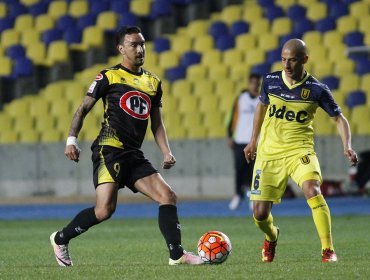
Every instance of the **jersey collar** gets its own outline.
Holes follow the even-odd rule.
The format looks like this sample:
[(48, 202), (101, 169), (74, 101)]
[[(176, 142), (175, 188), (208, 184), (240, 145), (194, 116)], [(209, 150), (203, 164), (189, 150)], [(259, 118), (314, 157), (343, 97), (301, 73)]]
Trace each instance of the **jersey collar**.
[(140, 72), (134, 72), (125, 67), (121, 64), (119, 64), (118, 67), (127, 72), (133, 75), (139, 76), (143, 74), (143, 69), (142, 66)]
[(286, 79), (285, 75), (285, 71), (283, 70), (282, 69), (282, 73), (281, 73), (284, 84), (290, 89), (292, 89), (301, 85), (309, 78), (310, 74), (306, 71), (306, 74), (303, 79), (295, 84), (291, 85)]

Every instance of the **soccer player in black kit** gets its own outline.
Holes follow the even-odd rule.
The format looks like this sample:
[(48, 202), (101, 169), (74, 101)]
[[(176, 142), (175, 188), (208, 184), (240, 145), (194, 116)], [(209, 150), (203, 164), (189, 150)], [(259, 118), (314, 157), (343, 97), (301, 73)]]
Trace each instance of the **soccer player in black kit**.
[(199, 257), (183, 250), (181, 243), (181, 228), (178, 218), (176, 204), (177, 198), (175, 193), (158, 172), (144, 156), (141, 147), (146, 132), (149, 116), (151, 120), (151, 130), (158, 146), (163, 155), (163, 168), (168, 169), (175, 165), (176, 160), (170, 149), (165, 128), (161, 116), (161, 101), (162, 91), (160, 78), (142, 68), (145, 58), (145, 40), (139, 27), (131, 26), (124, 26), (116, 34), (116, 45), (119, 52), (122, 56), (122, 63), (100, 72), (89, 88), (86, 96), (74, 115), (66, 145), (65, 154), (69, 159), (78, 162), (80, 151), (77, 144), (77, 137), (82, 127), (84, 118), (100, 98), (104, 104), (104, 119), (100, 133), (91, 146), (92, 154), (94, 183), (96, 191), (96, 207), (87, 208), (78, 213), (70, 223), (61, 230), (51, 234), (50, 239), (59, 266), (69, 266), (73, 265), (68, 249), (69, 241), (86, 231), (91, 227), (111, 217), (116, 207), (118, 190), (126, 186), (134, 192), (140, 192), (160, 204), (158, 220), (160, 230), (167, 244), (169, 251), (169, 265), (188, 264), (203, 264)]

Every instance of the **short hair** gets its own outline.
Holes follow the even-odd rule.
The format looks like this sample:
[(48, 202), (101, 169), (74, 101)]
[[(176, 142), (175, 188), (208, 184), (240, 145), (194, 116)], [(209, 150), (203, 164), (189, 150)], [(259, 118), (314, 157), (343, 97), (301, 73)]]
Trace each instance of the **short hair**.
[(122, 41), (126, 35), (141, 33), (141, 29), (137, 26), (121, 26), (116, 33), (115, 39), (116, 45), (117, 46), (123, 43), (122, 42)]
[(261, 79), (261, 75), (260, 75), (256, 73), (251, 73), (248, 78), (248, 80), (250, 80), (254, 78), (260, 80)]

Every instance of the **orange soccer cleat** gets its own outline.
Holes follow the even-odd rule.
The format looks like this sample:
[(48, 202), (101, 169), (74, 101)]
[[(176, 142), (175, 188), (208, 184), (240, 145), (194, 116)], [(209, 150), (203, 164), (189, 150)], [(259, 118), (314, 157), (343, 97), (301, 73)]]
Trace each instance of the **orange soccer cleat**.
[(272, 262), (275, 256), (275, 248), (276, 248), (279, 235), (279, 228), (276, 226), (275, 225), (277, 232), (277, 237), (276, 241), (268, 241), (265, 239), (263, 244), (262, 253), (262, 262)]
[(322, 262), (337, 262), (337, 256), (335, 252), (329, 248), (328, 248), (324, 250), (323, 249), (322, 256)]

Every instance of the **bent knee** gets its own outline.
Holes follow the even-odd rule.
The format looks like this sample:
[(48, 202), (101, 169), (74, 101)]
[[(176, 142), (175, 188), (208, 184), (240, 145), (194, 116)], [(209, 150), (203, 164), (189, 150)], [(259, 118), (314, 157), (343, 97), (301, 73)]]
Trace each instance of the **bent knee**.
[(167, 204), (176, 205), (177, 201), (177, 196), (175, 192), (170, 188), (164, 192), (162, 193), (158, 202), (160, 203), (158, 204)]
[(103, 207), (95, 208), (95, 213), (96, 217), (99, 221), (103, 221), (108, 219), (112, 216), (115, 211), (115, 207), (113, 206), (107, 206)]

